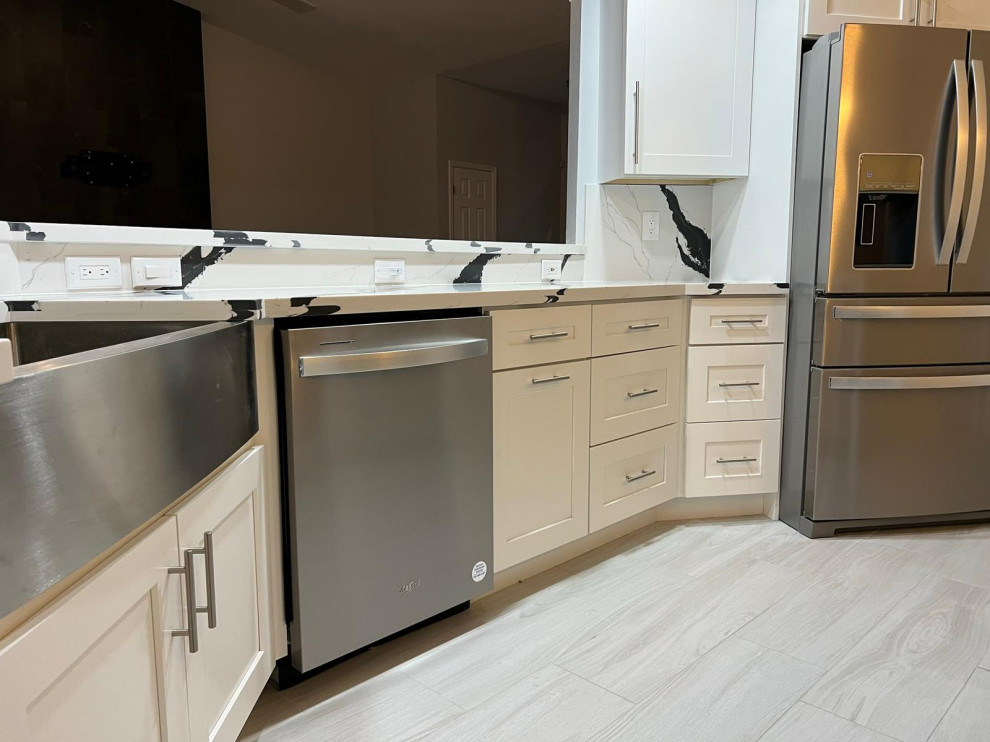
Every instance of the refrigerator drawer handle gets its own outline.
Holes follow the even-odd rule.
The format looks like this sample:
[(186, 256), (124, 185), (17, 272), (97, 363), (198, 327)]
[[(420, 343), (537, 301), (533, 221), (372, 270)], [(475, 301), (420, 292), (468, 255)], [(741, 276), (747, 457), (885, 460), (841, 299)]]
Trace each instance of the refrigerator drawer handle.
[(971, 196), (964, 230), (957, 259), (957, 264), (965, 264), (968, 260), (973, 244), (980, 214), (985, 183), (987, 152), (987, 134), (988, 120), (986, 94), (986, 79), (983, 61), (974, 59), (971, 63), (974, 83), (974, 102), (976, 123), (974, 167)]
[(838, 319), (949, 319), (972, 318), (990, 318), (990, 304), (986, 305), (957, 305), (903, 306), (838, 306), (833, 308), (833, 318)]
[(990, 373), (982, 375), (915, 377), (910, 376), (902, 377), (829, 377), (829, 390), (917, 390), (990, 387)]
[(437, 344), (406, 347), (371, 352), (343, 353), (321, 356), (301, 356), (298, 361), (298, 372), (300, 377), (307, 377), (391, 370), (440, 364), (483, 356), (488, 353), (489, 342), (485, 339), (473, 338), (451, 341)]
[(953, 77), (956, 96), (956, 118), (957, 122), (955, 162), (948, 216), (946, 220), (945, 231), (937, 261), (938, 265), (949, 265), (953, 252), (958, 233), (967, 176), (969, 145), (969, 109), (968, 76), (965, 62), (961, 60), (953, 60)]

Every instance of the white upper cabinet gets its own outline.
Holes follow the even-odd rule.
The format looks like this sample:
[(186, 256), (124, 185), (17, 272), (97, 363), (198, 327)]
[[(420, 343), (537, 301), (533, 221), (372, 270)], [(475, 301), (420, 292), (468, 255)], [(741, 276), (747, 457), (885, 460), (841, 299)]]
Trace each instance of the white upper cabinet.
[[(805, 34), (824, 35), (838, 30), (842, 23), (875, 23), (905, 25), (916, 25), (918, 16), (918, 0), (807, 0), (805, 27)], [(971, 0), (974, 4), (985, 0)]]
[(748, 175), (756, 0), (709, 0), (700, 3), (683, 0), (628, 0), (602, 3), (600, 75), (600, 181), (631, 180), (660, 181), (741, 177)]
[(990, 30), (990, 3), (985, 0), (920, 0), (919, 4), (918, 21), (919, 25), (982, 30)]

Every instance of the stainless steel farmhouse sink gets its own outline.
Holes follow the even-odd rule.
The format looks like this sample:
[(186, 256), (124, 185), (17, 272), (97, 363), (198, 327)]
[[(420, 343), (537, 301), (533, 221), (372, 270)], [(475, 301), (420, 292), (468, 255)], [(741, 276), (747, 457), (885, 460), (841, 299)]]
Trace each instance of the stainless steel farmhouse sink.
[(9, 614), (94, 559), (162, 511), (216, 469), (248, 441), (258, 429), (252, 330), (249, 323), (200, 324), (156, 322), (40, 322), (0, 325), (0, 336), (12, 340), (15, 361), (14, 380), (0, 386), (0, 618)]

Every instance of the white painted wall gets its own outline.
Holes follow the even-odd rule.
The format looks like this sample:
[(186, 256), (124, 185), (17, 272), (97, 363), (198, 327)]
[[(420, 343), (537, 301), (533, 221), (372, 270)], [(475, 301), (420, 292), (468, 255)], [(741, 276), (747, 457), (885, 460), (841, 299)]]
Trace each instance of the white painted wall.
[(713, 237), (712, 282), (788, 282), (797, 109), (799, 82), (802, 4), (792, 0), (759, 0), (757, 9), (751, 144), (749, 178), (715, 184), (713, 198)]

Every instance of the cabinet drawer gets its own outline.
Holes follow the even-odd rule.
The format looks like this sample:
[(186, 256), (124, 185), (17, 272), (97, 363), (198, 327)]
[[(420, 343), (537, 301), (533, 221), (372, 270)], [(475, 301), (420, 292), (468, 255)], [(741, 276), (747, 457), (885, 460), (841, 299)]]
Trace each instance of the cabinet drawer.
[(699, 497), (777, 492), (778, 487), (781, 425), (779, 420), (720, 423), (693, 423), (685, 426), (685, 497)]
[(496, 370), (585, 358), (590, 357), (591, 343), (591, 306), (575, 306), (491, 311), (493, 338), (493, 366)]
[(692, 347), (688, 349), (688, 379), (686, 397), (686, 419), (688, 423), (701, 422), (778, 419), (781, 412), (784, 345), (769, 345)]
[(691, 345), (710, 345), (744, 343), (783, 343), (785, 338), (786, 308), (786, 297), (759, 298), (722, 298), (696, 299), (691, 302), (689, 341)]
[(682, 341), (683, 302), (679, 299), (669, 300), (597, 305), (592, 308), (592, 356), (601, 356), (680, 345)]
[(644, 511), (676, 497), (678, 488), (679, 426), (671, 425), (666, 427), (591, 448), (590, 469), (590, 502), (589, 523), (590, 531), (595, 531)]
[(591, 360), (592, 376), (591, 407), (591, 440), (594, 445), (677, 422), (680, 418), (681, 349), (676, 347), (595, 359)]

